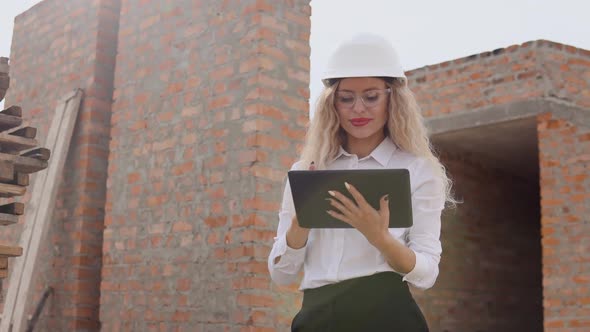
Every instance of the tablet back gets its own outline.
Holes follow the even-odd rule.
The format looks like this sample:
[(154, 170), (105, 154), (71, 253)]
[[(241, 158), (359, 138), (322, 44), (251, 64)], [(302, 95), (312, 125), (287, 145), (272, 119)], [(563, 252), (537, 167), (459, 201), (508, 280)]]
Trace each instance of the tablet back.
[(350, 228), (353, 227), (327, 214), (326, 210), (336, 210), (327, 199), (332, 197), (328, 194), (328, 190), (336, 190), (353, 200), (351, 195), (345, 187), (344, 182), (348, 182), (357, 188), (360, 193), (364, 196), (368, 203), (378, 210), (380, 197), (389, 193), (389, 205), (390, 213), (389, 228), (403, 228), (413, 226), (412, 215), (410, 178), (408, 169), (355, 169), (353, 170), (297, 170), (289, 171), (288, 175), (296, 213), (301, 226), (307, 228)]

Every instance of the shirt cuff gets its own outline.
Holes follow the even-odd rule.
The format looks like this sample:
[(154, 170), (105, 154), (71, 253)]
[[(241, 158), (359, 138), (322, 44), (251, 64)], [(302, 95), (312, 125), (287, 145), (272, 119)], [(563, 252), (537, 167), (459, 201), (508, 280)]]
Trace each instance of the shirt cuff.
[(301, 248), (297, 249), (292, 248), (287, 245), (286, 234), (276, 239), (276, 252), (275, 256), (273, 260), (280, 256), (281, 257), (278, 263), (274, 264), (275, 268), (283, 269), (291, 267), (298, 270), (305, 257), (306, 245)]
[(415, 265), (412, 271), (406, 274), (403, 278), (403, 280), (415, 285), (420, 285), (423, 281), (424, 278), (428, 276), (429, 270), (429, 265), (426, 259), (423, 254), (414, 251), (416, 259)]

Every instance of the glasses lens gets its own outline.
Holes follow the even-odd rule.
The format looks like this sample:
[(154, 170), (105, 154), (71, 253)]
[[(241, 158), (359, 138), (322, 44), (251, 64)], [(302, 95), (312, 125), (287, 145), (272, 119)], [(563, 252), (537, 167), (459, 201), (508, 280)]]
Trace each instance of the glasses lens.
[(375, 90), (364, 92), (362, 96), (365, 106), (369, 107), (373, 107), (377, 106), (380, 102), (382, 98), (383, 94), (383, 91)]
[(336, 104), (341, 107), (352, 107), (354, 104), (355, 100), (355, 96), (353, 93), (347, 92), (338, 91), (337, 93), (336, 91)]

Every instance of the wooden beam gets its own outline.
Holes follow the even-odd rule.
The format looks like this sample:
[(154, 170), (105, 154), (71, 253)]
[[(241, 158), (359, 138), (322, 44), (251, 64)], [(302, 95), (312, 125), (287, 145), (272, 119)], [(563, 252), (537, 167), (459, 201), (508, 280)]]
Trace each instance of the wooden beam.
[(7, 269), (8, 267), (8, 258), (6, 257), (1, 257), (0, 260), (0, 269)]
[(12, 163), (13, 162), (0, 160), (0, 181), (8, 182), (14, 178), (14, 172), (15, 174), (14, 168), (14, 164)]
[(4, 245), (0, 245), (0, 256), (9, 257), (17, 257), (21, 256), (23, 252), (23, 248), (21, 247), (8, 246)]
[(5, 133), (0, 133), (0, 149), (4, 152), (12, 153), (13, 152), (18, 152), (29, 149), (32, 149), (38, 146), (37, 140), (33, 139), (26, 138)]
[(24, 204), (19, 202), (14, 202), (8, 204), (0, 205), (0, 214), (24, 215)]
[(0, 269), (0, 279), (3, 279), (8, 277), (8, 270), (6, 269)]
[(56, 193), (63, 174), (63, 170), (79, 108), (82, 97), (82, 90), (77, 89), (60, 101), (55, 111), (46, 142), (46, 147), (52, 151), (53, 157), (46, 172), (37, 173), (30, 201), (27, 205), (32, 210), (27, 210), (20, 241), (24, 249), (23, 258), (16, 260), (10, 278), (8, 290), (4, 303), (4, 310), (2, 319), (0, 323), (0, 332), (21, 331), (26, 327), (26, 316), (25, 311), (30, 295), (32, 280), (43, 235), (46, 234), (53, 214)]
[(20, 117), (13, 116), (0, 113), (0, 131), (2, 131), (14, 128), (20, 126), (22, 123), (22, 118)]
[(51, 154), (49, 149), (45, 148), (36, 148), (38, 149), (31, 150), (21, 154), (21, 156), (29, 157), (45, 161), (49, 160)]
[(9, 58), (5, 57), (0, 57), (0, 73), (4, 73), (8, 75), (10, 66), (9, 65)]
[(0, 161), (6, 161), (14, 163), (15, 171), (22, 173), (28, 173), (26, 174), (34, 173), (47, 168), (48, 164), (46, 161), (41, 160), (29, 157), (14, 155), (10, 154), (0, 153)]
[(29, 175), (24, 173), (16, 172), (15, 172), (13, 180), (10, 184), (14, 184), (22, 186), (27, 186), (30, 184), (29, 179)]
[(5, 226), (14, 224), (18, 223), (19, 217), (16, 215), (10, 214), (0, 213), (0, 224), (1, 226)]
[(37, 129), (33, 127), (23, 127), (12, 132), (8, 135), (13, 135), (22, 137), (30, 139), (34, 139), (35, 138), (37, 133)]
[(22, 186), (15, 185), (3, 183), (0, 183), (0, 197), (6, 197), (21, 196), (25, 194), (27, 188)]
[[(29, 185), (29, 175), (27, 174), (17, 172), (13, 172), (13, 174), (12, 178), (7, 179), (3, 178), (0, 176), (0, 181), (7, 184), (11, 184), (21, 186), (25, 186), (25, 187)], [(2, 162), (0, 162), (0, 174), (1, 172), (2, 166)]]
[(0, 114), (8, 115), (18, 117), (22, 117), (22, 110), (20, 106), (13, 105), (9, 107), (1, 111), (0, 110)]
[(0, 75), (0, 89), (5, 90), (7, 90), (8, 89), (10, 85), (10, 81), (9, 76), (5, 75)]

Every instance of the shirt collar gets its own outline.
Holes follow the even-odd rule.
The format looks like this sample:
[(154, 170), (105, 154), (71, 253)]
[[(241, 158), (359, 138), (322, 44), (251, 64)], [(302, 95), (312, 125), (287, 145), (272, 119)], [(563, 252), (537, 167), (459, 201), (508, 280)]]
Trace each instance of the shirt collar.
[[(390, 159), (397, 148), (393, 141), (387, 136), (369, 155), (385, 168), (388, 164)], [(353, 155), (344, 150), (342, 146), (340, 146), (339, 151), (334, 159), (335, 160), (343, 156), (347, 156), (349, 157)]]

